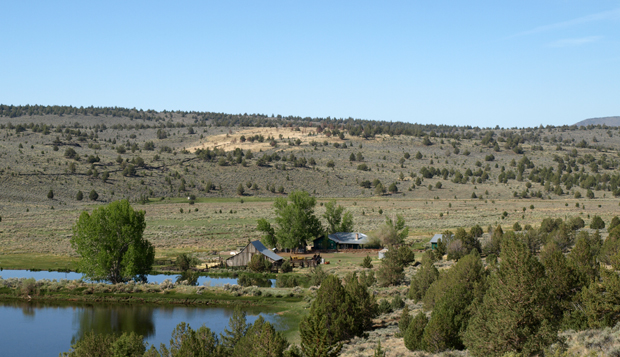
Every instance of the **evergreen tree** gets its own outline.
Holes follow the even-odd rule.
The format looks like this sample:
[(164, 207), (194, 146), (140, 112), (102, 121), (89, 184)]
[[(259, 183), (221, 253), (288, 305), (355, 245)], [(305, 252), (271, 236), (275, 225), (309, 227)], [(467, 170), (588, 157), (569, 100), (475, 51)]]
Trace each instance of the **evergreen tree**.
[(595, 257), (592, 253), (590, 246), (590, 240), (585, 237), (579, 236), (575, 245), (569, 254), (568, 259), (576, 270), (580, 281), (579, 286), (587, 287), (590, 283), (598, 278), (599, 274), (599, 265)]
[(385, 253), (385, 257), (382, 259), (381, 264), (377, 272), (377, 281), (379, 285), (385, 287), (394, 285), (398, 285), (404, 277), (404, 269), (401, 261), (398, 256), (398, 250), (394, 247), (389, 247), (387, 252)]
[(236, 344), (245, 336), (248, 329), (248, 326), (246, 322), (246, 312), (237, 307), (234, 311), (232, 316), (229, 321), (229, 325), (230, 331), (227, 327), (221, 335), (221, 343), (224, 349), (230, 352), (234, 349)]
[(419, 312), (413, 319), (410, 323), (404, 336), (404, 341), (406, 348), (412, 351), (423, 350), (425, 349), (424, 341), (422, 337), (428, 322), (428, 320), (426, 316), (423, 312)]
[(362, 264), (360, 265), (364, 268), (365, 268), (369, 269), (373, 267), (372, 262), (372, 260), (368, 254), (363, 260)]
[(83, 195), (82, 191), (78, 191), (78, 193), (76, 195), (76, 200), (81, 201), (83, 199)]
[(608, 230), (610, 231), (616, 227), (620, 225), (620, 218), (618, 216), (614, 216), (611, 221), (609, 225)]
[(555, 242), (549, 242), (542, 250), (540, 254), (540, 260), (544, 267), (548, 283), (548, 291), (551, 298), (550, 302), (550, 311), (553, 316), (552, 322), (558, 323), (562, 318), (565, 312), (571, 309), (573, 299), (575, 294), (580, 288), (578, 273), (566, 258)]
[(432, 283), (423, 298), (423, 301), (426, 309), (433, 309), (435, 305), (452, 286), (463, 285), (463, 291), (471, 291), (475, 294), (476, 298), (481, 299), (485, 290), (486, 274), (480, 256), (477, 251), (474, 251), (460, 260), (450, 269), (441, 273), (436, 281)]
[(377, 304), (375, 298), (368, 291), (367, 287), (360, 283), (356, 273), (349, 273), (344, 281), (346, 293), (351, 300), (351, 304), (355, 307), (353, 310), (349, 311), (349, 315), (353, 315), (354, 324), (354, 328), (351, 333), (358, 336), (362, 335), (364, 330), (369, 330), (372, 326), (372, 320), (377, 314)]
[(592, 328), (613, 327), (620, 319), (620, 277), (616, 272), (605, 269), (601, 270), (600, 282), (592, 284), (582, 292), (582, 299), (584, 303), (585, 311), (589, 326)]
[(47, 195), (48, 200), (49, 199), (53, 199), (54, 198), (54, 194), (53, 190), (50, 189)]
[(336, 342), (330, 334), (328, 322), (328, 317), (324, 315), (309, 315), (301, 319), (300, 327), (301, 349), (305, 357), (337, 357), (342, 349), (342, 343)]
[(311, 306), (309, 314), (302, 318), (300, 325), (301, 347), (306, 356), (317, 356), (336, 355), (343, 346), (338, 342), (361, 334), (360, 326), (355, 326), (358, 311), (351, 298), (336, 276), (330, 275), (324, 279), (317, 292), (317, 296)]
[(407, 305), (406, 304), (401, 313), (401, 314), (398, 325), (400, 333), (404, 336), (410, 323), (411, 323), (412, 318), (410, 314), (410, 312)]
[(605, 224), (601, 217), (597, 215), (595, 215), (592, 219), (590, 226), (591, 229), (601, 229), (605, 228)]
[(289, 344), (283, 336), (281, 332), (276, 331), (272, 324), (266, 321), (261, 315), (248, 330), (244, 336), (234, 345), (234, 349), (231, 355), (233, 357), (260, 356), (261, 357), (282, 357)]
[(550, 321), (553, 317), (550, 312), (548, 287), (543, 266), (531, 253), (527, 247), (515, 239), (504, 239), (501, 246), (501, 263), (496, 273), (491, 276), (488, 289), (481, 304), (475, 305), (474, 312), (464, 336), (465, 345), (473, 355), (499, 356), (512, 351), (529, 355), (540, 351), (557, 337), (556, 330)]
[(433, 261), (427, 256), (429, 255), (424, 255), (422, 259), (422, 263), (416, 274), (412, 277), (410, 286), (408, 294), (408, 297), (416, 302), (420, 301), (424, 296), (426, 292), (433, 282), (437, 280), (439, 273), (435, 266), (433, 265)]
[(458, 284), (449, 288), (435, 305), (429, 321), (424, 331), (423, 336), (424, 345), (426, 351), (436, 353), (449, 349), (463, 349), (463, 343), (461, 339), (460, 334), (465, 331), (469, 319), (470, 311), (469, 306), (473, 300), (474, 296), (473, 291), (467, 289), (466, 284)]

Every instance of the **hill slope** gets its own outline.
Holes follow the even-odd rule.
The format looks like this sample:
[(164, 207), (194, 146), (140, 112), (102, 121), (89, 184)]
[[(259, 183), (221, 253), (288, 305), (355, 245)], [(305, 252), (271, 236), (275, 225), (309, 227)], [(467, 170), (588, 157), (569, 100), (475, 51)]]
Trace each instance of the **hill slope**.
[(580, 121), (574, 125), (578, 126), (599, 125), (616, 126), (620, 126), (620, 116), (612, 116), (610, 117), (592, 118)]

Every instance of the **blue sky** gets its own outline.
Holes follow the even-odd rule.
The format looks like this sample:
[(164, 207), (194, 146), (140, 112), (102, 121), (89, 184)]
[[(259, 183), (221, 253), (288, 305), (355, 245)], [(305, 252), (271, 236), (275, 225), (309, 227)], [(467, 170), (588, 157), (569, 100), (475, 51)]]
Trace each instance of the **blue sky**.
[(89, 106), (117, 106), (156, 109), (342, 117), (443, 124), (513, 127), (572, 124), (585, 118), (620, 115), (620, 1), (473, 1), (280, 1), (160, 1), (5, 1), (0, 4), (0, 103)]

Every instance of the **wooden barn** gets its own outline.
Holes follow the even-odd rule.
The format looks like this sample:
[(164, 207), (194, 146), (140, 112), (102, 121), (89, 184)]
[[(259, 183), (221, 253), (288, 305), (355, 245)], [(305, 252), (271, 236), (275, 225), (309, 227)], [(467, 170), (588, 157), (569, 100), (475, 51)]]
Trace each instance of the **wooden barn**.
[(251, 259), (253, 255), (257, 254), (261, 254), (267, 259), (275, 266), (279, 266), (283, 262), (283, 258), (276, 254), (272, 251), (263, 245), (260, 241), (257, 240), (250, 243), (237, 254), (225, 260), (226, 266), (247, 266)]

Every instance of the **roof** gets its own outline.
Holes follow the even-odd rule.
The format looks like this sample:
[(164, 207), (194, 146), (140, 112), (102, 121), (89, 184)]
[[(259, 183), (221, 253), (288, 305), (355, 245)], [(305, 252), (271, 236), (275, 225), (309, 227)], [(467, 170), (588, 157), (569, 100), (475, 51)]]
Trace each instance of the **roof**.
[(442, 241), (443, 234), (439, 233), (440, 234), (436, 234), (431, 238), (430, 243), (438, 243), (441, 239)]
[(283, 259), (282, 257), (276, 254), (272, 251), (266, 247), (258, 240), (257, 240), (250, 243), (251, 244), (262, 254), (271, 259), (275, 261), (278, 261)]
[(328, 238), (333, 241), (340, 244), (368, 244), (369, 240), (368, 236), (362, 233), (356, 232), (337, 232), (339, 233), (328, 234)]

